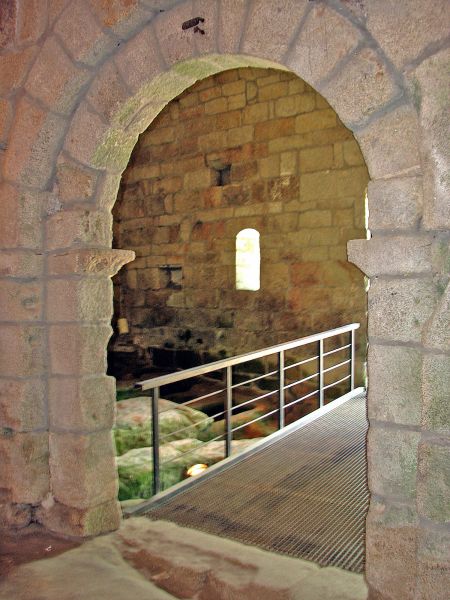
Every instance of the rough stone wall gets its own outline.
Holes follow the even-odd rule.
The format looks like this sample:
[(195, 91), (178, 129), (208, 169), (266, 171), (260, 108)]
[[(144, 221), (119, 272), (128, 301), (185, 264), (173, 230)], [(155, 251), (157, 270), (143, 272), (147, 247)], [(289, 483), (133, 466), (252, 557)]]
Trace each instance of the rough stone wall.
[[(363, 274), (347, 261), (346, 241), (364, 237), (364, 198), (369, 176), (357, 143), (324, 98), (292, 73), (250, 68), (226, 71), (198, 83), (170, 103), (140, 137), (125, 173), (114, 210), (116, 247), (134, 251), (137, 258), (116, 276), (117, 314), (128, 319), (133, 342), (142, 347), (190, 348), (201, 357), (213, 358), (245, 352), (356, 321), (363, 323), (357, 339), (361, 341), (361, 357), (365, 359), (366, 299)], [(260, 232), (261, 286), (259, 291), (236, 290), (235, 261), (236, 234), (246, 228), (254, 228)]]
[[(0, 327), (0, 499), (2, 528), (21, 527), (35, 519), (54, 531), (84, 536), (116, 528), (119, 521), (113, 446), (110, 433), (114, 407), (114, 382), (105, 376), (105, 353), (112, 307), (109, 277), (132, 256), (124, 251), (111, 251), (111, 208), (136, 139), (168, 102), (199, 80), (232, 67), (288, 67), (328, 100), (360, 145), (371, 178), (368, 197), (372, 239), (349, 243), (350, 258), (372, 279), (369, 294), (369, 480), (371, 499), (367, 531), (367, 576), (372, 600), (445, 600), (449, 592), (450, 425), (448, 396), (450, 365), (449, 205), (448, 36), (450, 17), (447, 0), (362, 0), (246, 0), (178, 1), (128, 0), (8, 0), (1, 2), (0, 59), (0, 249), (1, 300)], [(205, 36), (180, 26), (199, 11), (205, 19)]]

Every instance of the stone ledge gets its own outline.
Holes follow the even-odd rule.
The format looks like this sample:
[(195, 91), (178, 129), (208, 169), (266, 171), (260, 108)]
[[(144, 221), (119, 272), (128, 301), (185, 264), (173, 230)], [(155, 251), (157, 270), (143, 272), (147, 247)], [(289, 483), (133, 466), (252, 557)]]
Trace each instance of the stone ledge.
[(204, 600), (233, 598), (237, 600), (328, 600), (366, 600), (367, 590), (363, 576), (333, 568), (320, 568), (313, 563), (274, 554), (170, 523), (159, 521), (154, 522), (144, 518), (132, 518), (122, 523), (119, 532), (93, 540), (54, 558), (38, 561), (21, 566), (7, 577), (0, 589), (0, 599), (5, 600), (13, 596), (19, 600), (27, 600), (31, 585), (36, 598), (57, 599), (107, 598), (111, 600), (121, 600), (131, 596), (137, 600), (167, 600), (178, 598)]
[[(359, 267), (367, 276), (372, 277), (376, 275), (398, 275), (430, 273), (432, 268), (431, 257), (432, 240), (428, 237), (418, 235), (413, 237), (393, 236), (386, 236), (374, 238), (367, 240), (350, 240), (347, 244), (349, 261)], [(390, 260), (385, 260), (388, 255)]]
[(89, 248), (87, 249), (66, 251), (60, 254), (56, 254), (49, 256), (49, 275), (66, 275), (70, 274), (85, 275), (105, 275), (111, 277), (117, 273), (122, 266), (134, 260), (135, 256), (134, 252), (129, 250), (107, 249), (101, 249)]

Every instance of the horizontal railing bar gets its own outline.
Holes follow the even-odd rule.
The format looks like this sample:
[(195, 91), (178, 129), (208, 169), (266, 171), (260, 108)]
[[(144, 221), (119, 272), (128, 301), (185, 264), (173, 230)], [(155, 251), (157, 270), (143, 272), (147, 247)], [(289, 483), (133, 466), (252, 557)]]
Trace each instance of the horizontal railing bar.
[(346, 375), (348, 376), (344, 377), (341, 379), (325, 386), (324, 385), (324, 389), (327, 389), (336, 385), (350, 378), (352, 376), (350, 375)]
[(198, 401), (211, 397), (217, 394), (222, 393), (226, 391), (226, 388), (211, 392), (202, 396), (200, 396), (186, 402), (178, 404), (181, 406), (187, 406), (193, 404)]
[(222, 415), (225, 414), (225, 410), (215, 414), (208, 417), (197, 422), (182, 428), (176, 431), (172, 432), (162, 435), (159, 436), (160, 440), (163, 440), (167, 438), (177, 434), (185, 430), (190, 428), (195, 427), (209, 420)]
[(284, 389), (287, 389), (294, 386), (307, 381), (318, 376), (320, 372), (316, 372), (316, 373), (300, 380), (296, 381), (295, 382), (284, 386)]
[(269, 347), (258, 351), (254, 351), (234, 357), (195, 367), (180, 372), (180, 371), (135, 383), (135, 387), (143, 390), (161, 387), (165, 385), (205, 374), (209, 372), (216, 371), (228, 367), (254, 360), (283, 351), (310, 344), (322, 339), (326, 339), (337, 335), (355, 330), (360, 327), (360, 323), (354, 323), (337, 328), (316, 334), (311, 335), (288, 342)]
[(284, 369), (285, 371), (293, 368), (307, 363), (317, 359), (319, 358), (318, 355), (312, 357), (293, 364), (291, 365), (285, 366)]
[(346, 349), (351, 347), (351, 344), (348, 344), (338, 348), (324, 353), (324, 356), (327, 356), (337, 352), (341, 350)]
[(254, 402), (265, 398), (271, 395), (279, 393), (278, 392), (278, 390), (274, 390), (269, 392), (265, 394), (246, 401), (242, 403), (240, 403), (232, 407), (231, 410), (232, 411), (238, 408), (245, 406)]
[(248, 422), (233, 429), (232, 428), (232, 432), (234, 432), (260, 420), (278, 412), (278, 408), (265, 414)]
[(180, 456), (177, 456), (165, 461), (161, 462), (160, 463), (160, 467), (164, 465), (182, 458), (183, 457), (187, 454), (189, 454), (199, 450), (204, 447), (204, 446), (225, 436), (225, 433), (224, 433), (203, 443), (195, 448), (192, 449), (182, 453), (181, 454)]
[(310, 397), (316, 394), (318, 394), (319, 390), (314, 390), (314, 391), (293, 401), (287, 404), (285, 404), (285, 408), (286, 408)]
[(251, 379), (241, 382), (231, 385), (232, 389), (254, 382), (273, 375), (277, 373), (277, 369), (273, 371), (269, 372)]
[(327, 368), (328, 369), (323, 369), (324, 374), (325, 373), (333, 370), (350, 363), (351, 361), (351, 359), (346, 359), (348, 360), (342, 361), (342, 362)]

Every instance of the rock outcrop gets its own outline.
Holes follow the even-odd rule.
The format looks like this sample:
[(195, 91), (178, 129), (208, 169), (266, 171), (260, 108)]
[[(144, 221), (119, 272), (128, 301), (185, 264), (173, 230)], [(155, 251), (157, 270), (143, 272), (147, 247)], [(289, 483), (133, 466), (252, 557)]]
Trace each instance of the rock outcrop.
[[(132, 449), (151, 446), (151, 426), (152, 422), (151, 411), (151, 398), (144, 396), (120, 401), (116, 403), (116, 423), (114, 431), (117, 453), (120, 455)], [(164, 444), (171, 441), (189, 438), (196, 438), (202, 433), (209, 428), (213, 421), (203, 412), (163, 399), (159, 399), (159, 408), (160, 443)]]
[[(198, 439), (188, 439), (176, 440), (160, 446), (160, 478), (162, 490), (166, 489), (187, 477), (187, 469), (194, 464), (205, 464), (209, 466), (216, 463), (224, 458), (224, 441), (214, 441), (204, 444)], [(149, 498), (152, 494), (153, 463), (151, 447), (132, 449), (117, 458), (117, 463), (119, 478), (119, 500), (123, 501), (134, 498)], [(249, 440), (234, 440), (232, 448), (233, 454), (239, 453), (259, 440), (257, 439)]]

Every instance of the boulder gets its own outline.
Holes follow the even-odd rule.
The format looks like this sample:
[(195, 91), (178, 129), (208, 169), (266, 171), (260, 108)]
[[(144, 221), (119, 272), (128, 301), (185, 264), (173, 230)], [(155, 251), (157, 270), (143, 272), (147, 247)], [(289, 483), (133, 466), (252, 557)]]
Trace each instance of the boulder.
[[(148, 447), (151, 443), (151, 427), (152, 423), (151, 410), (151, 397), (144, 396), (120, 401), (116, 403), (116, 421), (114, 432), (117, 454), (121, 455), (130, 450), (136, 448)], [(203, 412), (163, 399), (159, 399), (159, 417), (160, 441), (161, 445), (170, 441), (188, 438), (197, 438), (209, 428), (213, 421)]]
[[(181, 440), (176, 440), (160, 446), (160, 475), (161, 489), (164, 490), (181, 481), (187, 477), (187, 471), (193, 464), (205, 464), (209, 466), (220, 461), (224, 458), (224, 441), (215, 441), (203, 444), (200, 440), (188, 438)], [(149, 498), (152, 494), (153, 463), (151, 447), (131, 449), (116, 459), (119, 477), (119, 500), (123, 501), (134, 498)], [(233, 441), (232, 450), (233, 454), (239, 453), (255, 443), (258, 439)]]

